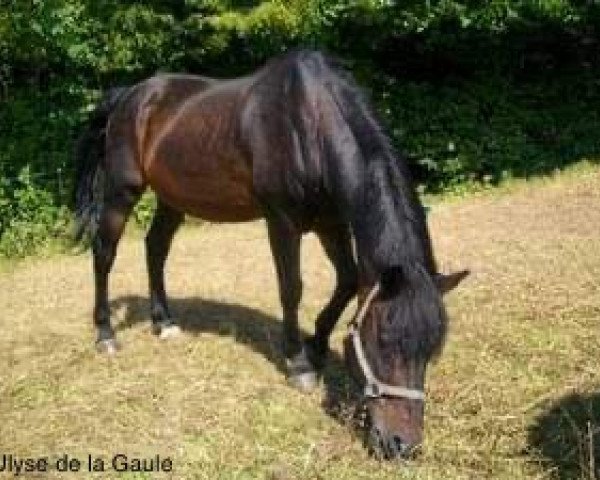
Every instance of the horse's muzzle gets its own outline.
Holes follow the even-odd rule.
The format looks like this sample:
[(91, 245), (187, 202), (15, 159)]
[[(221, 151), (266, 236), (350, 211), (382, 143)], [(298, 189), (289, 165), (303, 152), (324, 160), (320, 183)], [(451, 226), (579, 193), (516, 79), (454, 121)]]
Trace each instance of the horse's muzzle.
[(387, 434), (376, 428), (372, 427), (369, 432), (368, 437), (368, 447), (372, 454), (379, 458), (387, 460), (408, 460), (413, 459), (418, 455), (420, 448), (420, 444), (412, 444), (403, 440), (402, 436), (395, 434)]

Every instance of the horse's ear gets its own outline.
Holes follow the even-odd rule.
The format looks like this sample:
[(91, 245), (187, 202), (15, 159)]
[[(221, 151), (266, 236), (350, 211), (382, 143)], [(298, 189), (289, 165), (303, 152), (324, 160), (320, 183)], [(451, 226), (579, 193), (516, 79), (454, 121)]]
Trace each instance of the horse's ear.
[(436, 285), (441, 293), (443, 294), (447, 293), (453, 289), (465, 278), (471, 273), (468, 269), (448, 274), (437, 274), (434, 278)]
[(380, 282), (381, 297), (389, 297), (395, 295), (399, 291), (404, 280), (404, 274), (400, 266), (394, 266), (386, 269), (381, 273)]

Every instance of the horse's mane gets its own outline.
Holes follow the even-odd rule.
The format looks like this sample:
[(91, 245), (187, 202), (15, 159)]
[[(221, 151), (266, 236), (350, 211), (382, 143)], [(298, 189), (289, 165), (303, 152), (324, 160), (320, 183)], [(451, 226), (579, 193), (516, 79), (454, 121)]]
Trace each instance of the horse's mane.
[(439, 350), (446, 332), (447, 318), (440, 295), (431, 277), (437, 272), (424, 211), (410, 178), (410, 173), (405, 158), (395, 151), (367, 97), (338, 60), (317, 52), (294, 52), (295, 58), (326, 88), (349, 127), (359, 150), (362, 164), (357, 169), (363, 176), (362, 187), (357, 202), (350, 203), (353, 233), (357, 242), (364, 246), (363, 251), (368, 251), (369, 261), (380, 279), (384, 278), (394, 289), (389, 315), (379, 326), (381, 351), (390, 353), (399, 349), (402, 355), (407, 358), (430, 357)]

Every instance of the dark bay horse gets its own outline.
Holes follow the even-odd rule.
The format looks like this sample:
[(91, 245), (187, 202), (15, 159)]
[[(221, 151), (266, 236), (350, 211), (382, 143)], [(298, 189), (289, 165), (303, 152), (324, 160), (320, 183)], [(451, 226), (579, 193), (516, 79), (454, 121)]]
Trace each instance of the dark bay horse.
[[(346, 344), (346, 360), (356, 379), (365, 385), (365, 395), (372, 425), (370, 432), (371, 447), (386, 458), (406, 455), (422, 440), (425, 367), (442, 345), (448, 322), (441, 294), (457, 285), (467, 272), (441, 276), (437, 271), (423, 208), (411, 184), (405, 160), (394, 151), (382, 127), (352, 78), (334, 61), (318, 52), (298, 51), (274, 59), (255, 73), (240, 79), (222, 80), (186, 75), (158, 75), (131, 87), (109, 91), (90, 119), (77, 148), (76, 211), (80, 234), (87, 230), (92, 236), (96, 299), (93, 317), (98, 333), (97, 347), (112, 354), (116, 348), (115, 335), (110, 323), (107, 284), (117, 245), (130, 212), (146, 187), (151, 187), (158, 197), (158, 207), (146, 239), (153, 331), (166, 337), (177, 330), (170, 313), (165, 292), (163, 271), (171, 240), (186, 214), (217, 222), (239, 222), (265, 217), (279, 284), (284, 329), (283, 348), (291, 384), (303, 389), (314, 387), (328, 350), (328, 339), (342, 311), (357, 293), (360, 307)], [(318, 316), (314, 335), (303, 341), (299, 333), (297, 312), (302, 290), (299, 263), (299, 249), (302, 233), (314, 230), (337, 273), (337, 283), (331, 299)]]

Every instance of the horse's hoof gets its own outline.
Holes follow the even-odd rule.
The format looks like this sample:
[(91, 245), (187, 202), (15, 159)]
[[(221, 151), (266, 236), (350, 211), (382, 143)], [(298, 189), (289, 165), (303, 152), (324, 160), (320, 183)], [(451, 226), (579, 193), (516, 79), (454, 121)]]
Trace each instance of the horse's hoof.
[(301, 373), (288, 376), (288, 383), (293, 387), (303, 392), (309, 392), (314, 390), (318, 385), (318, 374), (314, 371), (309, 371)]
[(316, 388), (318, 384), (318, 375), (308, 357), (306, 349), (302, 347), (302, 350), (292, 358), (286, 359), (286, 364), (288, 372), (288, 383), (295, 388), (301, 391), (306, 392), (310, 391)]
[(182, 332), (179, 326), (175, 324), (172, 324), (167, 326), (163, 326), (159, 334), (159, 339), (166, 340), (179, 337)]
[(114, 338), (106, 339), (100, 340), (96, 342), (96, 349), (98, 353), (106, 354), (110, 356), (115, 355), (119, 349), (119, 346), (117, 342)]

